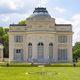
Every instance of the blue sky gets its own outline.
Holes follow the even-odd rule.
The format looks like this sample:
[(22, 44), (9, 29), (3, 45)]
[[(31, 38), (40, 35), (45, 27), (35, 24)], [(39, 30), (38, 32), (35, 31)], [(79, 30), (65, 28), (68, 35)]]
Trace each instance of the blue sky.
[(9, 24), (17, 23), (21, 20), (23, 20), (30, 16), (32, 13), (35, 7), (37, 7), (41, 6), (46, 7), (50, 15), (56, 19), (56, 23), (71, 23), (73, 26), (74, 35), (73, 36), (73, 43), (77, 42), (75, 41), (80, 41), (80, 0), (0, 0), (0, 26), (7, 27), (9, 26)]

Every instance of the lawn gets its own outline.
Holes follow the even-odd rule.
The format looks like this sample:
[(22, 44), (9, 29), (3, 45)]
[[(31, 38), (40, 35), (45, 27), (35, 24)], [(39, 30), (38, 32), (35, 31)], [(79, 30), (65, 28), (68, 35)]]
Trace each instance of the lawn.
[(0, 80), (80, 80), (80, 68), (78, 67), (0, 67)]

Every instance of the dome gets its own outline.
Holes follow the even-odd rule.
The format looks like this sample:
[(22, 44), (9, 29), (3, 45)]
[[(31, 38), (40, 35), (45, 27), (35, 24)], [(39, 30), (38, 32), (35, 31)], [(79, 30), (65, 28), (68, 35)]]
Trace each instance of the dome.
[(51, 17), (46, 9), (47, 8), (39, 7), (37, 9), (36, 7), (33, 13), (30, 17), (31, 18), (51, 18)]

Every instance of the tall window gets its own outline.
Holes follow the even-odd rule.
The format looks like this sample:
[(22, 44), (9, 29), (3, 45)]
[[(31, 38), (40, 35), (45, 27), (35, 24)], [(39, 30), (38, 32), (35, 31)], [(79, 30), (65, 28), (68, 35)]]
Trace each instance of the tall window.
[(67, 49), (58, 49), (58, 60), (67, 60)]
[(49, 46), (49, 59), (53, 59), (53, 43), (50, 43)]
[(65, 35), (60, 35), (62, 36), (58, 36), (58, 42), (62, 43), (66, 43), (67, 41), (67, 36)]
[(16, 35), (18, 36), (14, 36), (15, 43), (16, 42), (22, 42), (23, 40), (23, 36), (22, 36)]
[(42, 43), (38, 43), (38, 59), (44, 59), (44, 44)]
[(32, 57), (32, 43), (29, 43), (28, 46), (28, 59), (31, 59)]

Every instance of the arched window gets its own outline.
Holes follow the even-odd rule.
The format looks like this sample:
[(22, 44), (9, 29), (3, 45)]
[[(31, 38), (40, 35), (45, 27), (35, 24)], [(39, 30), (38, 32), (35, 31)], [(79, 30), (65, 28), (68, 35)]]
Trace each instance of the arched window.
[(28, 46), (28, 59), (31, 59), (32, 57), (32, 43), (29, 43)]
[(53, 59), (53, 43), (50, 43), (49, 46), (49, 59)]
[(37, 47), (38, 49), (38, 54), (37, 55), (38, 59), (44, 59), (44, 44), (42, 43), (38, 43)]

